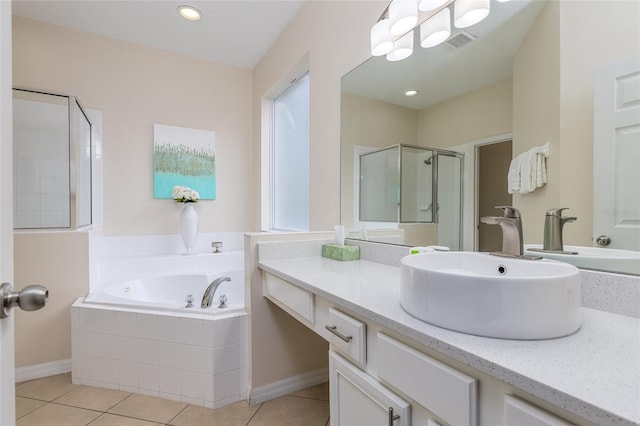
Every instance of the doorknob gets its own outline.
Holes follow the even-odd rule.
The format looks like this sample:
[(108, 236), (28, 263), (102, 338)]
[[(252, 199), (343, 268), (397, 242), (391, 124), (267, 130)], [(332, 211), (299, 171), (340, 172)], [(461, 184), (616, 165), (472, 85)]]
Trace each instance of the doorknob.
[(19, 291), (14, 291), (10, 283), (2, 283), (0, 286), (0, 319), (5, 318), (9, 315), (11, 308), (18, 306), (25, 311), (32, 311), (37, 310), (45, 306), (48, 300), (48, 291), (45, 287), (37, 285), (28, 286)]
[(609, 236), (603, 235), (601, 235), (596, 238), (596, 244), (599, 246), (604, 247), (608, 246), (611, 242), (611, 238)]

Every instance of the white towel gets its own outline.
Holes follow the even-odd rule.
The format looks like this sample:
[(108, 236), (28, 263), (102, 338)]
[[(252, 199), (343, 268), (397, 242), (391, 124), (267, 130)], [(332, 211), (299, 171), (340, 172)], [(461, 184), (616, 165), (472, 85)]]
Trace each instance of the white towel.
[(531, 192), (547, 183), (546, 163), (546, 159), (549, 155), (549, 142), (546, 142), (543, 146), (535, 147), (515, 157), (511, 162), (508, 173), (508, 194), (517, 193), (526, 194)]
[(511, 160), (511, 162), (508, 171), (508, 193), (512, 194), (516, 192), (519, 192), (520, 188), (520, 163), (521, 157), (519, 156)]

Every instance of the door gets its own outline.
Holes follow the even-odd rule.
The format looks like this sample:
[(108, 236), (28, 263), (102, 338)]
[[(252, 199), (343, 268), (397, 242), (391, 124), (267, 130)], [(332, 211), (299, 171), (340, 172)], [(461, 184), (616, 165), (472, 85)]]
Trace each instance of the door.
[(410, 415), (410, 405), (370, 376), (333, 351), (329, 351), (330, 371), (330, 417), (332, 426), (410, 426), (411, 422)]
[(480, 217), (487, 216), (495, 216), (501, 214), (494, 206), (512, 206), (512, 195), (508, 193), (507, 182), (506, 178), (512, 157), (512, 140), (476, 146), (477, 170), (478, 213), (475, 220), (478, 225), (478, 251), (485, 252), (502, 252), (502, 232), (499, 226), (491, 225), (480, 222)]
[(597, 68), (594, 79), (594, 167), (594, 213), (593, 236), (594, 243), (605, 242), (600, 236), (610, 237), (609, 247), (621, 249), (640, 250), (640, 192), (637, 187), (640, 180), (640, 169), (638, 163), (640, 156), (640, 54), (636, 54)]
[[(11, 2), (5, 1), (0, 1), (0, 201), (0, 282), (13, 282), (13, 200), (12, 177), (13, 162), (12, 149), (12, 85), (11, 26)], [(14, 322), (13, 316), (0, 320), (0, 424), (5, 425), (15, 424)]]

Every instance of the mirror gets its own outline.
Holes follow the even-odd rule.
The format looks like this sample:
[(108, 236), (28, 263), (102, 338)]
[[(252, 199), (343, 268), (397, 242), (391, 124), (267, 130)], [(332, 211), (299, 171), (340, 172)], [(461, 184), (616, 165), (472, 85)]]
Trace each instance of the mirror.
[[(594, 246), (593, 170), (594, 72), (600, 66), (640, 52), (640, 35), (636, 20), (640, 7), (635, 2), (615, 1), (574, 1), (568, 2), (513, 1), (505, 3), (491, 2), (491, 14), (483, 21), (462, 31), (454, 28), (448, 42), (429, 49), (420, 48), (416, 33), (413, 56), (399, 62), (389, 62), (383, 57), (372, 57), (342, 78), (341, 141), (341, 222), (351, 231), (347, 237), (398, 243), (410, 246), (439, 245), (437, 224), (374, 222), (359, 221), (357, 209), (357, 173), (353, 161), (361, 152), (403, 144), (445, 149), (464, 153), (463, 250), (490, 249), (492, 242), (480, 242), (478, 229), (481, 203), (486, 197), (478, 188), (484, 180), (489, 187), (484, 193), (507, 194), (506, 173), (511, 158), (532, 148), (550, 142), (550, 154), (547, 160), (548, 183), (529, 194), (509, 193), (510, 203), (523, 212), (524, 244), (542, 244), (546, 210), (568, 206), (567, 215), (579, 218), (564, 228), (564, 245)], [(482, 167), (480, 148), (505, 143), (507, 164)], [(493, 170), (496, 174), (486, 178), (477, 176), (478, 169)], [(419, 93), (409, 98), (403, 94), (411, 88)], [(500, 231), (492, 228), (494, 240), (500, 241)], [(455, 48), (449, 45), (452, 40), (463, 44)], [(639, 247), (615, 247), (634, 250)], [(493, 153), (484, 158), (498, 158)], [(501, 215), (496, 209), (490, 215)]]

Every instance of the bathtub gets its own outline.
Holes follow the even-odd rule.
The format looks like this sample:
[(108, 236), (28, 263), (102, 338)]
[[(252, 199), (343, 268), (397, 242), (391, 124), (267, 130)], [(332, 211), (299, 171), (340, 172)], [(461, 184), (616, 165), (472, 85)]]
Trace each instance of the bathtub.
[[(242, 270), (221, 270), (209, 273), (187, 273), (135, 276), (104, 282), (92, 287), (90, 294), (77, 300), (71, 307), (72, 339), (72, 379), (74, 383), (127, 391), (179, 401), (211, 408), (216, 408), (246, 399), (248, 378), (248, 316), (244, 308), (244, 276)], [(210, 282), (219, 277), (230, 277), (232, 281), (222, 283), (217, 289), (210, 308), (200, 308), (203, 294)], [(224, 294), (228, 299), (226, 308), (219, 308), (219, 298)], [(187, 308), (185, 298), (193, 296), (193, 307)]]
[[(212, 315), (224, 314), (244, 309), (244, 294), (243, 271), (223, 271), (209, 274), (200, 273), (196, 274), (158, 275), (145, 276), (108, 282), (99, 286), (97, 290), (85, 297), (85, 303), (113, 305), (138, 309), (150, 309), (180, 313)], [(205, 291), (212, 281), (222, 277), (229, 277), (231, 281), (224, 282), (216, 289), (210, 308), (201, 308), (201, 302)], [(226, 296), (226, 307), (219, 308), (221, 296)], [(186, 307), (188, 298), (192, 299), (192, 306)]]

